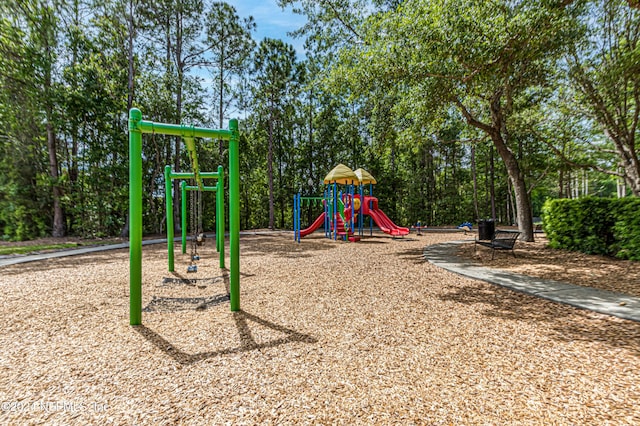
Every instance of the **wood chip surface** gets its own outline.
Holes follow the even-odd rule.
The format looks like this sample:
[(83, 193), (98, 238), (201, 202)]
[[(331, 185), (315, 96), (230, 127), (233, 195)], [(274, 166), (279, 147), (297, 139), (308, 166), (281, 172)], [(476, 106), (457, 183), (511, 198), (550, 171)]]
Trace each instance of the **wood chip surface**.
[(433, 266), (422, 258), (424, 246), (461, 237), (459, 233), (436, 233), (397, 239), (378, 234), (356, 243), (334, 242), (317, 233), (295, 244), (291, 233), (245, 235), (241, 239), (241, 312), (231, 313), (226, 295), (228, 271), (220, 270), (212, 239), (201, 249), (198, 273), (187, 274), (188, 257), (176, 251), (176, 273), (168, 273), (165, 245), (143, 247), (143, 326), (129, 327), (129, 269), (127, 249), (0, 268), (0, 424), (15, 425), (69, 424), (122, 425), (304, 424), (549, 425), (640, 425), (640, 324), (554, 303), (462, 277)]

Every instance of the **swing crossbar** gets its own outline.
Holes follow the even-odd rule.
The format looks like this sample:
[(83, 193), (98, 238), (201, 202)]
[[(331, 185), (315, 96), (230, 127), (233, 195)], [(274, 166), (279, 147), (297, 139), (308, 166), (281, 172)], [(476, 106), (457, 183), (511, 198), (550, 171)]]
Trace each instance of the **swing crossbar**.
[(186, 190), (191, 191), (195, 191), (200, 190), (204, 191), (215, 192), (218, 190), (217, 186), (205, 186), (201, 188), (197, 186), (193, 186), (187, 185), (185, 187)]
[[(195, 173), (189, 172), (178, 172), (170, 171), (168, 176), (172, 179), (195, 179)], [(220, 173), (216, 172), (199, 172), (199, 176), (203, 179), (216, 179), (220, 178)]]
[(231, 140), (233, 134), (232, 130), (202, 128), (194, 126), (170, 124), (143, 120), (132, 122), (130, 120), (129, 131), (138, 131), (142, 133), (148, 133), (175, 136), (179, 136), (183, 138), (189, 152), (192, 164), (192, 169), (194, 170), (193, 177), (200, 187), (204, 186), (201, 179), (203, 178), (199, 170), (198, 159), (195, 146), (194, 137), (203, 138), (227, 140)]
[(202, 128), (193, 126), (170, 124), (143, 120), (140, 120), (134, 123), (137, 124), (132, 130), (130, 121), (130, 130), (138, 131), (142, 133), (153, 133), (165, 135), (178, 136), (185, 138), (193, 138), (197, 137), (202, 138), (229, 140), (232, 138), (233, 133), (231, 130)]

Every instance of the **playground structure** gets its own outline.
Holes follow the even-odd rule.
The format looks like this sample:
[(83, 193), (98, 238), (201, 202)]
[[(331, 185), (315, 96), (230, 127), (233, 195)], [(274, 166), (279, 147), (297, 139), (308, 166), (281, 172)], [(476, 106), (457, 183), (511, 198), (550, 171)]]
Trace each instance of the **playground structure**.
[[(373, 190), (373, 184), (377, 183), (374, 177), (365, 170), (359, 169), (355, 171), (339, 163), (325, 178), (323, 182), (327, 186), (322, 197), (304, 197), (300, 194), (294, 194), (294, 240), (300, 242), (301, 238), (307, 236), (323, 226), (325, 231), (325, 236), (335, 240), (339, 238), (353, 242), (358, 241), (363, 234), (364, 224), (364, 216), (370, 216), (370, 233), (371, 235), (374, 221), (382, 232), (397, 237), (408, 235), (410, 229), (397, 226), (378, 206), (378, 199), (372, 196)], [(309, 203), (322, 201), (324, 212), (318, 216), (309, 227), (302, 229), (301, 224), (301, 211), (305, 202)], [(364, 196), (364, 187), (369, 184), (369, 195)], [(345, 185), (345, 191), (338, 191), (338, 185)], [(355, 193), (356, 186), (359, 190), (359, 194)], [(357, 225), (357, 236), (355, 231)]]
[[(142, 143), (142, 134), (147, 133), (178, 136), (183, 138), (191, 159), (192, 171), (188, 176), (182, 176), (169, 170), (169, 182), (172, 177), (194, 179), (199, 190), (204, 190), (203, 178), (214, 177), (200, 172), (194, 138), (207, 138), (229, 141), (229, 220), (230, 260), (229, 281), (230, 305), (231, 311), (240, 311), (239, 288), (239, 240), (240, 216), (239, 207), (240, 201), (239, 180), (239, 142), (238, 121), (235, 119), (229, 120), (229, 130), (203, 128), (178, 124), (157, 123), (143, 120), (141, 111), (133, 107), (129, 112), (129, 151), (130, 163), (129, 212), (130, 216), (129, 237), (130, 252), (129, 256), (130, 308), (130, 325), (141, 325), (142, 303)], [(169, 249), (169, 261), (170, 271), (173, 260), (173, 219), (169, 208), (173, 201), (167, 196), (167, 238)], [(218, 216), (217, 240), (225, 234), (219, 231), (225, 227)], [(221, 263), (224, 257), (222, 251), (224, 240), (216, 247), (220, 250)], [(217, 193), (222, 194), (221, 185), (216, 188)], [(222, 176), (217, 176), (219, 185)]]

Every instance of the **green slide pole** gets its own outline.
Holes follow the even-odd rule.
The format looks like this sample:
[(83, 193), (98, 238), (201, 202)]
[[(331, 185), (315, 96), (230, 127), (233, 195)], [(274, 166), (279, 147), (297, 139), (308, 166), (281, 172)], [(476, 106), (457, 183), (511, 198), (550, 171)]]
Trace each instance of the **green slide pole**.
[(216, 240), (217, 249), (219, 253), (219, 267), (223, 269), (225, 265), (224, 243), (225, 239), (225, 218), (224, 211), (225, 213), (224, 202), (224, 175), (223, 168), (220, 164), (218, 167), (218, 177), (216, 197)]
[(141, 110), (131, 109), (129, 113), (129, 180), (129, 234), (130, 256), (130, 325), (141, 325), (142, 297), (142, 203), (142, 131), (137, 127), (142, 118)]
[(167, 165), (165, 167), (165, 190), (166, 212), (167, 239), (168, 261), (168, 270), (173, 273), (174, 270), (174, 234), (173, 211), (173, 205), (171, 185), (171, 166)]
[(239, 279), (239, 273), (240, 269), (239, 260), (240, 215), (239, 208), (240, 193), (239, 188), (239, 139), (238, 122), (236, 118), (229, 121), (229, 129), (231, 132), (231, 136), (229, 144), (229, 212), (230, 234), (230, 299), (231, 311), (240, 311)]
[(182, 236), (181, 240), (181, 244), (182, 254), (186, 254), (187, 225), (187, 208), (186, 193), (187, 195), (186, 186), (186, 181), (182, 181), (181, 184), (181, 235)]

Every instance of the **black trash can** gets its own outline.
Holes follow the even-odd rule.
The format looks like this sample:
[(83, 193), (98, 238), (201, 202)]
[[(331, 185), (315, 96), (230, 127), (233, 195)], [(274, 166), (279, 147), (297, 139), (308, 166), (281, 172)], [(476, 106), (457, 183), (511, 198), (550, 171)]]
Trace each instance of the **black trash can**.
[(478, 221), (478, 240), (491, 240), (495, 232), (495, 224), (493, 219), (483, 219)]

